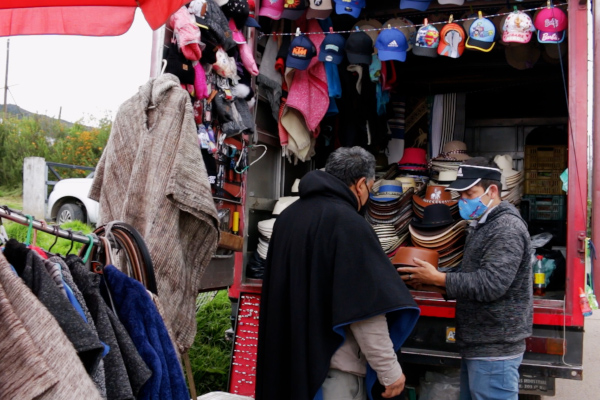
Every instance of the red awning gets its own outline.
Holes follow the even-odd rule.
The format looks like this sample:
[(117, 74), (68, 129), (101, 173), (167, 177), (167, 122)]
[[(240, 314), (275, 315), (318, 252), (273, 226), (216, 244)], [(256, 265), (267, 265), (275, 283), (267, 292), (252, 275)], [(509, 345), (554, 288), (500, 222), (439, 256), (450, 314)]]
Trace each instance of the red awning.
[(155, 30), (165, 23), (169, 16), (190, 0), (1, 0), (0, 5), (0, 36), (52, 34), (93, 36), (117, 36), (126, 32), (130, 27), (133, 21), (136, 8), (140, 7), (150, 27)]

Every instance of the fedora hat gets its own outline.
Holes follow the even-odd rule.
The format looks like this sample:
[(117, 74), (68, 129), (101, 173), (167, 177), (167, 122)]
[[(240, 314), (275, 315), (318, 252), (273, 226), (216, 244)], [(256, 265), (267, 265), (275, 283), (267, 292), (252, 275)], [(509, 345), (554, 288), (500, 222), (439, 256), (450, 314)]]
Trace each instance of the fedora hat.
[(375, 184), (370, 194), (370, 199), (380, 202), (390, 202), (398, 199), (402, 196), (403, 190), (402, 183), (398, 181), (394, 180), (381, 180), (379, 186), (378, 184), (375, 188)]
[(401, 182), (403, 190), (404, 191), (405, 191), (409, 188), (411, 188), (416, 189), (417, 185), (415, 179), (411, 177), (396, 177), (395, 180)]
[(424, 215), (422, 219), (414, 219), (410, 223), (411, 226), (421, 229), (436, 230), (447, 227), (455, 222), (449, 206), (444, 204), (434, 204), (424, 209)]
[(402, 247), (397, 251), (392, 260), (392, 264), (397, 265), (418, 266), (413, 259), (417, 258), (427, 262), (431, 264), (437, 268), (438, 266), (439, 256), (437, 251), (422, 248), (412, 247)]
[(437, 251), (441, 254), (445, 254), (449, 249), (451, 250), (464, 245), (465, 241), (465, 235), (458, 235), (445, 241), (440, 244), (433, 245), (430, 243), (416, 241), (414, 237), (411, 236), (411, 242), (415, 247), (426, 248)]
[(511, 156), (507, 154), (508, 155), (495, 155), (494, 161), (502, 171), (503, 176), (507, 179), (514, 176), (518, 174), (519, 172), (513, 169), (513, 160)]
[(425, 149), (417, 148), (406, 148), (401, 159), (398, 163), (398, 167), (400, 170), (421, 171), (425, 171), (428, 169), (426, 153)]
[(447, 170), (439, 171), (438, 176), (436, 181), (438, 185), (443, 186), (448, 185), (452, 182), (456, 180), (457, 176), (457, 169), (455, 170)]
[(433, 204), (445, 204), (449, 206), (457, 205), (457, 201), (452, 199), (451, 194), (446, 192), (444, 186), (434, 185), (427, 187), (426, 194), (422, 199), (419, 195), (414, 195), (413, 198), (414, 203), (423, 208), (424, 208)]
[(467, 147), (465, 143), (461, 141), (452, 141), (445, 144), (442, 151), (434, 160), (454, 160), (463, 161), (467, 160), (471, 158), (467, 153)]

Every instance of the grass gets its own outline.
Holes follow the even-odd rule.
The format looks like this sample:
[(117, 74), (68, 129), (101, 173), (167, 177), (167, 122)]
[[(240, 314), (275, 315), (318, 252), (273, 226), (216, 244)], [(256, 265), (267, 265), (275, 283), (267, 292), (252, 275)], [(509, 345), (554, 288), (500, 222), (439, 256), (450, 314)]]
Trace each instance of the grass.
[(197, 333), (189, 354), (196, 388), (198, 395), (216, 391), (227, 391), (227, 385), (232, 347), (232, 343), (225, 339), (225, 331), (231, 327), (230, 317), (231, 311), (231, 305), (226, 290), (219, 292), (215, 298), (198, 310), (196, 317), (197, 323)]
[(20, 187), (14, 188), (0, 187), (0, 205), (5, 205), (10, 208), (17, 209), (22, 209), (22, 188)]
[[(25, 242), (27, 235), (28, 227), (17, 223), (5, 224), (5, 225), (8, 236), (21, 242)], [(43, 232), (38, 231), (36, 245), (48, 251), (56, 239), (56, 236)], [(84, 233), (90, 233), (94, 230), (88, 225), (79, 221), (73, 221), (62, 225), (61, 226), (62, 229), (71, 229), (75, 232), (80, 231)], [(57, 254), (66, 255), (72, 244), (71, 240), (59, 238), (52, 249), (52, 253)], [(83, 245), (83, 243), (73, 242), (73, 247), (70, 253), (75, 255)]]

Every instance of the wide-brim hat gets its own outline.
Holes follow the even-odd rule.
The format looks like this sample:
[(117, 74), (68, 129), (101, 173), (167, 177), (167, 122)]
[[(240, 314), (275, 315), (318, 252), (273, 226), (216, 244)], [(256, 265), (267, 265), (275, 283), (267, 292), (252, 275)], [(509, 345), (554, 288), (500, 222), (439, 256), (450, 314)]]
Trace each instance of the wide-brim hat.
[(467, 147), (465, 143), (461, 141), (452, 141), (445, 144), (442, 151), (438, 156), (433, 159), (442, 159), (463, 161), (467, 160), (471, 158), (467, 153)]
[(457, 201), (452, 199), (451, 195), (445, 191), (445, 187), (441, 186), (436, 186), (432, 185), (427, 187), (426, 193), (423, 198), (417, 195), (413, 195), (413, 202), (420, 207), (424, 208), (433, 204), (444, 204), (450, 206), (456, 205)]
[(438, 252), (431, 250), (422, 248), (412, 247), (402, 247), (397, 251), (392, 260), (392, 264), (396, 266), (401, 265), (412, 266), (419, 267), (414, 261), (414, 257), (432, 264), (437, 269), (439, 258)]
[(274, 224), (276, 220), (275, 218), (270, 218), (272, 219), (269, 219), (258, 222), (258, 228), (259, 232), (267, 238), (270, 238), (273, 230)]
[(374, 184), (370, 194), (370, 199), (374, 201), (383, 202), (390, 202), (398, 199), (403, 195), (403, 190), (402, 183), (398, 181), (394, 180), (385, 180), (383, 179), (378, 181)]
[(409, 230), (411, 234), (411, 236), (422, 242), (428, 242), (433, 243), (440, 242), (448, 238), (453, 238), (455, 235), (463, 233), (466, 228), (469, 222), (465, 220), (461, 220), (448, 227), (434, 231), (416, 228), (412, 226), (409, 226)]
[(278, 215), (282, 212), (293, 203), (299, 199), (301, 197), (297, 196), (289, 196), (287, 197), (283, 197), (279, 198), (279, 199), (275, 205), (272, 214), (274, 215)]
[(444, 204), (434, 204), (424, 209), (424, 215), (422, 219), (413, 219), (410, 224), (412, 226), (420, 229), (433, 230), (445, 229), (447, 227), (453, 224), (455, 221), (449, 206)]
[(456, 235), (448, 239), (435, 243), (423, 241), (420, 241), (411, 235), (411, 241), (414, 246), (438, 251), (439, 254), (445, 254), (449, 251), (453, 251), (456, 247), (464, 246), (465, 242), (464, 230), (463, 233), (464, 234)]

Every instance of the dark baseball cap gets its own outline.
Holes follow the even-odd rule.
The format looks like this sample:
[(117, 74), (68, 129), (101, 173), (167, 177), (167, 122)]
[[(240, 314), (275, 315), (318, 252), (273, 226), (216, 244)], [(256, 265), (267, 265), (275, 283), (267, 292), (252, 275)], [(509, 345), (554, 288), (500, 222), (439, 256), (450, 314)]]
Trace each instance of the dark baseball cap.
[(312, 41), (306, 36), (302, 35), (293, 39), (291, 43), (286, 61), (286, 67), (295, 68), (301, 70), (306, 70), (308, 67), (312, 59), (317, 53), (316, 49)]
[(502, 173), (500, 169), (489, 167), (469, 165), (463, 165), (465, 164), (459, 166), (457, 174), (457, 179), (448, 186), (445, 190), (464, 191), (469, 189), (479, 183), (482, 179), (487, 180), (496, 180), (500, 185)]
[(369, 65), (372, 61), (373, 47), (373, 42), (371, 38), (367, 33), (361, 31), (357, 31), (350, 34), (345, 44), (345, 49), (348, 59), (351, 64), (365, 64)]
[(344, 54), (345, 39), (341, 34), (334, 33), (327, 34), (320, 47), (319, 57), (319, 61), (327, 62), (331, 62), (335, 64), (339, 64), (342, 62)]
[(308, 0), (296, 0), (291, 3), (286, 1), (284, 3), (284, 8), (280, 18), (284, 18), (282, 19), (296, 20), (302, 16), (306, 12), (309, 7), (309, 3)]

